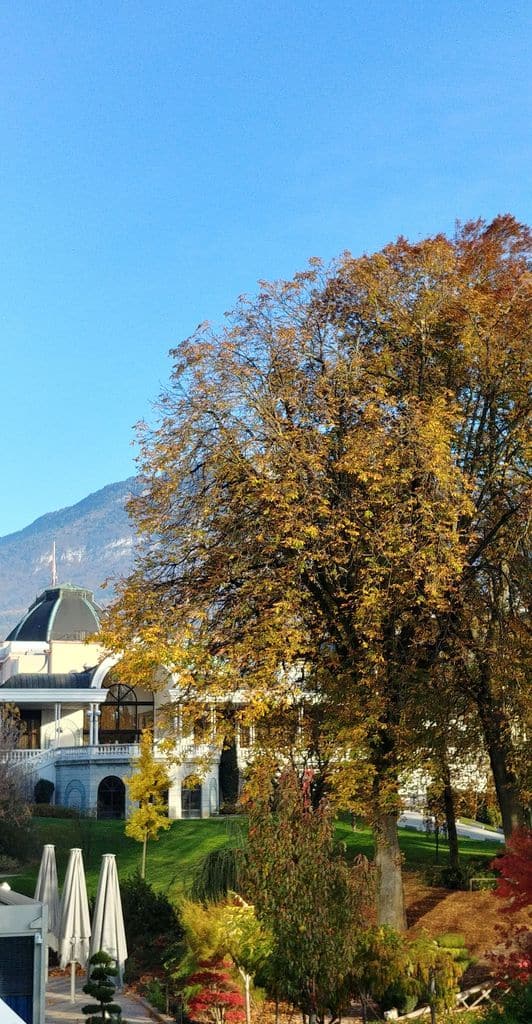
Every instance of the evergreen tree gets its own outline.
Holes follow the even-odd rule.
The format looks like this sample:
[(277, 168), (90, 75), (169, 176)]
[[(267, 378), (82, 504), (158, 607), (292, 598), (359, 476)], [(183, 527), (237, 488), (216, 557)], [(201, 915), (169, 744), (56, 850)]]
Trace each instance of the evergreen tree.
[(88, 982), (83, 986), (83, 992), (93, 997), (95, 1002), (82, 1007), (82, 1013), (88, 1015), (87, 1024), (126, 1024), (122, 1021), (121, 1012), (121, 1007), (113, 1002), (113, 998), (115, 991), (115, 985), (112, 979), (116, 976), (118, 972), (112, 957), (104, 951), (99, 951), (90, 958), (91, 971)]

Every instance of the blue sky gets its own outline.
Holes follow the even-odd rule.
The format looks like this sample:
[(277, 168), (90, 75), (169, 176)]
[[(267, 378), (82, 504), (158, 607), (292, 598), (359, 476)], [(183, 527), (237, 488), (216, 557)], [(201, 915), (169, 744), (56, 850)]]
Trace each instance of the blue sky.
[(133, 471), (132, 424), (145, 416), (169, 373), (168, 350), (206, 318), (217, 322), (241, 292), (254, 292), (257, 279), (290, 276), (314, 254), (329, 259), (348, 247), (355, 254), (376, 249), (402, 232), (412, 239), (452, 228), (455, 220), (511, 212), (522, 220), (530, 220), (530, 7), (526, 2), (429, 0), (188, 0), (20, 1), (0, 8), (0, 211), (2, 234), (0, 288), (1, 437), (3, 497), (0, 507), (0, 536), (22, 527), (39, 515), (70, 503)]

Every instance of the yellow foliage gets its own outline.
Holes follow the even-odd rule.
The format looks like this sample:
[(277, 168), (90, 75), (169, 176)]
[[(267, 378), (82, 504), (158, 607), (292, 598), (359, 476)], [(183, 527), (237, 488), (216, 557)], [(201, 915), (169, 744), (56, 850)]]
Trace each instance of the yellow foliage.
[(160, 831), (168, 829), (170, 825), (167, 806), (163, 799), (163, 793), (168, 789), (170, 782), (165, 764), (154, 756), (152, 731), (144, 730), (141, 737), (139, 757), (134, 763), (135, 771), (126, 782), (131, 800), (139, 802), (139, 806), (131, 812), (125, 828), (126, 834), (140, 842), (150, 839), (157, 839)]

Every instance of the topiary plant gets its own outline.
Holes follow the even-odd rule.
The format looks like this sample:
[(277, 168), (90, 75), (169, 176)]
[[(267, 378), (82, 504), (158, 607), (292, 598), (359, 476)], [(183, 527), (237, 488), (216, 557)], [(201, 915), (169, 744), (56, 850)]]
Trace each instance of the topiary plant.
[(436, 937), (436, 942), (439, 947), (451, 953), (454, 961), (461, 970), (463, 975), (472, 962), (469, 952), (466, 946), (464, 936), (459, 933), (449, 932)]
[(99, 951), (90, 958), (90, 972), (89, 979), (83, 987), (83, 992), (93, 997), (96, 1002), (82, 1007), (83, 1014), (89, 1015), (86, 1024), (126, 1024), (122, 1021), (121, 1012), (121, 1007), (113, 1002), (113, 998), (115, 991), (115, 985), (113, 979), (118, 972), (113, 959), (109, 954), (103, 951)]

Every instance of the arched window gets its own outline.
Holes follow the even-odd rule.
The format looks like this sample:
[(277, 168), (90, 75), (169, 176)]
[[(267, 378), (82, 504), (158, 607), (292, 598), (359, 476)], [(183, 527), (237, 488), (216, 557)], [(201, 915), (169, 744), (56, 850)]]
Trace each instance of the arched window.
[(123, 819), (125, 816), (125, 786), (122, 780), (116, 776), (108, 776), (101, 781), (98, 787), (97, 802), (97, 815), (98, 819)]
[(153, 717), (154, 704), (153, 699), (139, 701), (133, 688), (119, 682), (115, 682), (110, 685), (105, 703), (100, 706), (101, 714), (100, 721), (99, 736), (101, 744), (124, 743), (137, 743), (143, 729), (153, 727)]

